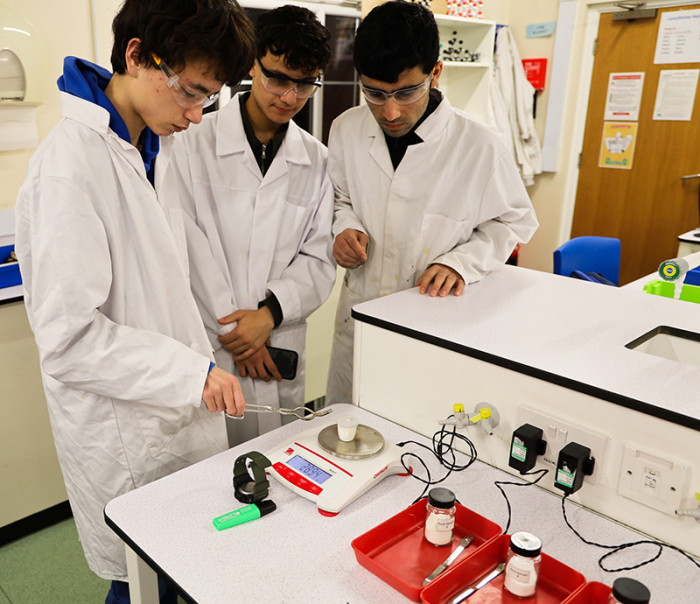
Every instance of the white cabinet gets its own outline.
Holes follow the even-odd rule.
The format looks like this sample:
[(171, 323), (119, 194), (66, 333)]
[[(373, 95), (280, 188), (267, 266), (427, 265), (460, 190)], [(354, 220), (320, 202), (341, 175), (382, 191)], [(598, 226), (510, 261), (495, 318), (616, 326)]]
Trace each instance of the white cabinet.
[(443, 70), (440, 80), (439, 88), (444, 92), (452, 105), (483, 121), (487, 121), (496, 28), (496, 22), (435, 14), (435, 18), (439, 29), (441, 48), (440, 58), (443, 62)]
[[(524, 423), (533, 423), (535, 410), (540, 416), (552, 456), (538, 458), (536, 468), (550, 470), (537, 487), (562, 495), (554, 483), (553, 461), (563, 443), (581, 437), (582, 445), (597, 449), (594, 476), (585, 479), (585, 486), (571, 497), (581, 505), (700, 556), (700, 524), (669, 511), (679, 499), (681, 508), (697, 508), (695, 493), (700, 492), (700, 412), (697, 402), (700, 388), (700, 368), (630, 350), (624, 345), (650, 326), (672, 324), (687, 330), (697, 330), (697, 305), (591, 284), (538, 271), (505, 266), (466, 288), (461, 297), (435, 301), (410, 289), (354, 306), (355, 352), (353, 401), (369, 411), (430, 438), (439, 428), (439, 422), (452, 413), (452, 405), (459, 402), (470, 413), (487, 404), (498, 411), (501, 423), (491, 431), (482, 431), (477, 424), (462, 430), (474, 443), (480, 460), (515, 475), (508, 458), (513, 431)], [(651, 468), (654, 479), (645, 485), (639, 467)], [(645, 500), (629, 498), (630, 489)], [(468, 453), (464, 442), (455, 446)], [(429, 376), (440, 376), (439, 384)]]
[(2, 485), (0, 499), (0, 528), (66, 501), (67, 497), (55, 450), (39, 368), (38, 354), (33, 335), (29, 326), (23, 301), (0, 304), (0, 485)]

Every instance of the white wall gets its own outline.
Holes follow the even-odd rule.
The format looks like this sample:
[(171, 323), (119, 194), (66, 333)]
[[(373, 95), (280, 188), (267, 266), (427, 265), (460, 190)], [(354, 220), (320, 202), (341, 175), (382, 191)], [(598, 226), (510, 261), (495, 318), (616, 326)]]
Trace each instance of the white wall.
[[(62, 69), (63, 57), (71, 54), (95, 61), (90, 7), (95, 6), (100, 64), (109, 68), (109, 56), (112, 42), (110, 26), (112, 18), (120, 4), (119, 0), (66, 0), (60, 3), (47, 3), (40, 0), (3, 0), (3, 5), (30, 20), (44, 37), (48, 57), (45, 102), (37, 108), (37, 119), (40, 138), (44, 137), (60, 117), (60, 102), (55, 82)], [(542, 225), (531, 242), (521, 250), (520, 259), (523, 266), (551, 272), (552, 251), (560, 244), (565, 193), (571, 170), (567, 167), (578, 150), (574, 149), (571, 130), (565, 126), (562, 139), (560, 167), (557, 173), (541, 175), (529, 191)], [(556, 20), (559, 1), (555, 0), (485, 0), (485, 18), (501, 23), (509, 23), (515, 35), (521, 55), (525, 58), (547, 57), (551, 68), (553, 38), (526, 39), (525, 28), (529, 24)], [(32, 149), (13, 152), (0, 152), (0, 209), (13, 207)], [(572, 65), (577, 65), (584, 50), (583, 28), (589, 4), (603, 4), (598, 0), (578, 0), (577, 18), (572, 50)], [(570, 124), (573, 119), (579, 86), (573, 77), (568, 86), (564, 124)], [(538, 101), (537, 130), (543, 135), (549, 89), (549, 85)], [(434, 12), (445, 12), (446, 0), (434, 0), (433, 7)], [(376, 0), (366, 0), (361, 7), (365, 13), (380, 2)]]
[[(557, 134), (561, 135), (557, 171), (540, 175), (528, 190), (540, 222), (540, 227), (531, 242), (521, 248), (519, 260), (522, 266), (548, 272), (552, 272), (552, 251), (569, 238), (578, 173), (577, 163), (581, 146), (587, 106), (593, 43), (597, 27), (593, 15), (602, 10), (615, 10), (613, 1), (605, 0), (507, 0), (508, 8), (507, 19), (515, 35), (522, 58), (544, 57), (548, 59), (548, 73), (545, 92), (538, 101), (537, 131), (542, 139), (549, 95), (551, 91), (550, 80), (554, 37), (527, 40), (525, 30), (527, 24), (556, 21), (560, 2), (575, 1), (575, 15), (569, 63), (566, 69), (568, 79), (564, 84), (565, 95), (561, 125)], [(687, 0), (651, 0), (646, 3), (650, 7), (658, 7), (689, 4)]]
[[(44, 90), (44, 101), (37, 109), (37, 126), (41, 141), (60, 118), (60, 100), (56, 81), (62, 72), (64, 56), (72, 55), (95, 61), (91, 14), (91, 3), (87, 0), (65, 0), (48, 3), (42, 0), (2, 0), (3, 6), (18, 14), (32, 23), (42, 37), (46, 52), (46, 64)], [(16, 196), (24, 178), (27, 164), (34, 150), (29, 149), (17, 151), (0, 151), (0, 210), (14, 207)], [(109, 54), (112, 42), (111, 31), (111, 21), (120, 4), (120, 0), (95, 0), (97, 24), (97, 35), (100, 42), (101, 65), (109, 68)]]
[[(535, 182), (528, 190), (541, 225), (529, 244), (520, 247), (519, 264), (528, 268), (552, 272), (552, 251), (560, 245), (559, 237), (561, 226), (563, 203), (563, 189), (568, 174), (559, 172), (540, 175), (536, 177)], [(537, 113), (535, 123), (539, 138), (543, 141), (546, 112), (549, 96), (554, 36), (528, 39), (526, 35), (527, 25), (557, 21), (559, 0), (529, 0), (525, 2), (517, 0), (510, 0), (507, 17), (507, 21), (513, 33), (522, 58), (547, 58), (547, 76), (544, 92), (538, 94)], [(564, 155), (567, 151), (569, 143), (564, 141), (561, 148)]]
[[(56, 80), (62, 72), (63, 58), (67, 55), (75, 55), (92, 59), (92, 31), (90, 20), (89, 3), (84, 0), (64, 0), (60, 2), (46, 2), (42, 0), (2, 0), (3, 6), (30, 21), (42, 36), (46, 51), (46, 81), (44, 87), (45, 101), (36, 109), (37, 125), (40, 139), (43, 139), (60, 117), (60, 103)], [(14, 207), (16, 195), (24, 178), (27, 163), (33, 152), (33, 149), (17, 151), (0, 151), (0, 210)]]

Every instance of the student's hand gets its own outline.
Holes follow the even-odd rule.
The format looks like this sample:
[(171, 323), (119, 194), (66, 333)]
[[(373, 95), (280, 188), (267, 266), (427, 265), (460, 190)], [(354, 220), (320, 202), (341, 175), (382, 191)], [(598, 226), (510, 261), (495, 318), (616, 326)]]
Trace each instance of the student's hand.
[(240, 377), (250, 377), (253, 379), (261, 379), (267, 382), (272, 378), (281, 383), (282, 378), (274, 362), (271, 358), (267, 348), (263, 346), (249, 357), (241, 361), (234, 355), (233, 359), (236, 364)]
[(445, 265), (439, 264), (433, 264), (426, 269), (415, 285), (419, 286), (421, 295), (428, 292), (431, 297), (439, 296), (446, 297), (454, 287), (454, 295), (458, 296), (462, 294), (465, 287), (465, 281), (455, 270)]
[(368, 235), (356, 229), (348, 228), (343, 231), (335, 238), (333, 246), (333, 255), (338, 264), (343, 267), (352, 269), (357, 267), (364, 263), (367, 259), (367, 255), (366, 251), (369, 240)]
[(208, 375), (203, 389), (202, 399), (205, 404), (208, 411), (212, 413), (223, 411), (231, 415), (243, 415), (245, 405), (245, 401), (239, 381), (235, 376), (215, 366), (211, 370)]
[(238, 310), (232, 314), (217, 320), (220, 324), (224, 325), (237, 322), (237, 326), (230, 332), (218, 337), (219, 341), (226, 350), (236, 356), (238, 361), (244, 360), (251, 356), (265, 344), (274, 326), (274, 319), (268, 307), (264, 306), (257, 310)]

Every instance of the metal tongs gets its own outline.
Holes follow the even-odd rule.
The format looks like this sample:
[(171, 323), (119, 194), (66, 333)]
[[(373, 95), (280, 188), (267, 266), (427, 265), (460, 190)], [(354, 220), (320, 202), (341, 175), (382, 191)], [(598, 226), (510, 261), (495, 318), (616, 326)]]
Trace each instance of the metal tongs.
[[(310, 409), (304, 406), (299, 406), (292, 408), (273, 407), (265, 405), (247, 404), (245, 406), (244, 413), (248, 411), (258, 413), (278, 413), (281, 415), (292, 415), (301, 420), (308, 421), (315, 419), (317, 417), (322, 417), (332, 412), (331, 408), (324, 408), (318, 411)], [(244, 415), (237, 416), (226, 413), (226, 416), (233, 419), (243, 419)]]

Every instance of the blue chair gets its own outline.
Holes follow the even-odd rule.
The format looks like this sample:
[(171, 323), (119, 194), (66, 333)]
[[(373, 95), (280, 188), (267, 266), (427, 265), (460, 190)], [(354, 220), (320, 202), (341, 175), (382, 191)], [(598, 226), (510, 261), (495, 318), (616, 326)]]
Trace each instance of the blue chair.
[(553, 254), (554, 274), (569, 276), (575, 271), (580, 271), (585, 274), (590, 273), (598, 273), (616, 285), (619, 285), (620, 256), (621, 244), (619, 239), (606, 237), (592, 236), (582, 236), (571, 239), (560, 246)]

